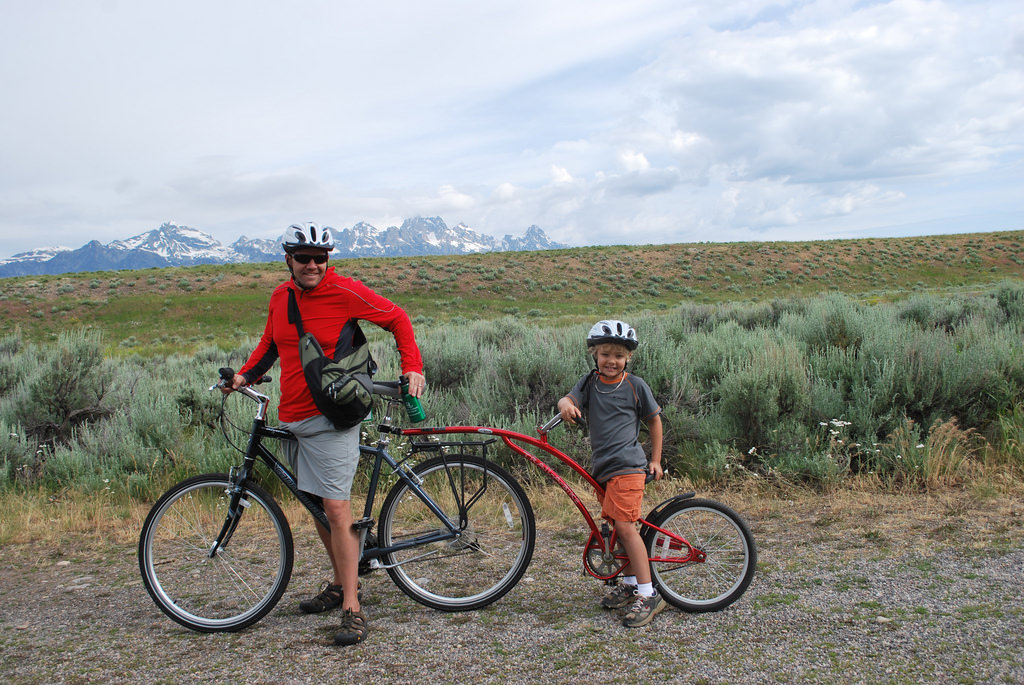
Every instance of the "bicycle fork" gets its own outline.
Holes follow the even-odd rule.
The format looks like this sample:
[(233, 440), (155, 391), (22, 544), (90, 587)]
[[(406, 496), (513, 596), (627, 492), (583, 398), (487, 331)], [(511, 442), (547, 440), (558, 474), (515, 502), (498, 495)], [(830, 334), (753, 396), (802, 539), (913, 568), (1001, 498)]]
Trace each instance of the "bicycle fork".
[(228, 545), (241, 519), (243, 512), (251, 505), (243, 496), (244, 490), (242, 483), (248, 470), (245, 464), (240, 468), (232, 467), (229, 474), (229, 481), (233, 484), (228, 492), (230, 498), (226, 517), (223, 526), (207, 552), (208, 558), (213, 558)]

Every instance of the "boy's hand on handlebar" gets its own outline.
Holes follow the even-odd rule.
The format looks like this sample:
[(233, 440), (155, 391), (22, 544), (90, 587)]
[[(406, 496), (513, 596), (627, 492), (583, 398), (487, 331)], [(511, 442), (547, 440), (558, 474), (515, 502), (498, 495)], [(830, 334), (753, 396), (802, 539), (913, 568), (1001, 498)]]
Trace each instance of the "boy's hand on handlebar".
[(663, 468), (659, 462), (651, 462), (648, 468), (648, 473), (652, 475), (654, 480), (659, 480), (663, 478), (664, 474)]
[(557, 404), (558, 411), (564, 422), (574, 425), (577, 419), (582, 419), (582, 414), (579, 408), (567, 397), (563, 397)]

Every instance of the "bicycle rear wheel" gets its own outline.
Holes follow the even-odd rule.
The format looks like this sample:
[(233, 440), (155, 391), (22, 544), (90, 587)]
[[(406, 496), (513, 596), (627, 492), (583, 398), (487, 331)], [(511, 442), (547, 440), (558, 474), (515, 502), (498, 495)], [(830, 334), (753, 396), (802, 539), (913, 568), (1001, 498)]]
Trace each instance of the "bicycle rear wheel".
[[(422, 544), (386, 555), (383, 560), (392, 579), (400, 589), (417, 602), (444, 611), (463, 611), (483, 607), (502, 597), (519, 581), (531, 561), (535, 540), (535, 522), (532, 508), (521, 486), (503, 469), (478, 457), (465, 455), (450, 455), (429, 460), (413, 467), (422, 489), (460, 531), (459, 537), (438, 542)], [(379, 515), (378, 539), (380, 546), (385, 547), (448, 531), (444, 525), (406, 483), (400, 482), (388, 493)]]
[(294, 547), (289, 525), (281, 509), (268, 493), (254, 483), (246, 482), (235, 529), (226, 544), (211, 558), (210, 551), (228, 519), (231, 482), (226, 474), (204, 474), (187, 479), (172, 487), (153, 506), (142, 528), (138, 554), (140, 570), (146, 589), (159, 608), (174, 621), (198, 632), (236, 631), (253, 624), (273, 609), (287, 586), (292, 570)]
[(672, 562), (673, 558), (682, 559), (690, 552), (685, 546), (653, 528), (645, 528), (643, 537), (651, 560), (661, 558), (667, 561), (651, 561), (652, 580), (668, 602), (681, 609), (691, 612), (707, 612), (719, 610), (734, 602), (745, 592), (754, 575), (757, 557), (755, 541), (747, 526), (735, 512), (724, 504), (704, 499), (687, 499), (668, 505), (650, 523), (683, 538), (705, 555), (704, 561)]

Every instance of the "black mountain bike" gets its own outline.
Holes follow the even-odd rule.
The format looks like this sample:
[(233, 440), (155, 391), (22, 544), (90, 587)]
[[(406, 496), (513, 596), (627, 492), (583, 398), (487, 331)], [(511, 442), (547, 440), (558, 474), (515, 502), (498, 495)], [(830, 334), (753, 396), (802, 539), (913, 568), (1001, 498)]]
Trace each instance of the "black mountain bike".
[[(383, 399), (384, 412), (378, 426), (380, 436), (372, 445), (360, 445), (361, 454), (374, 458), (363, 515), (355, 525), (360, 534), (360, 574), (384, 568), (398, 587), (415, 601), (442, 611), (461, 611), (481, 608), (501, 598), (517, 583), (530, 563), (535, 543), (535, 518), (525, 492), (511, 475), (486, 459), (487, 440), (469, 442), (413, 441), (409, 455), (397, 461), (388, 450), (389, 436), (402, 434), (392, 421), (393, 408), (401, 405), (399, 382), (374, 383), (374, 392)], [(249, 386), (231, 394), (249, 398), (257, 404), (242, 462), (228, 472), (197, 475), (172, 486), (151, 508), (140, 534), (138, 560), (145, 587), (160, 610), (179, 624), (200, 632), (235, 631), (254, 624), (274, 608), (289, 583), (295, 550), (289, 522), (273, 497), (257, 481), (256, 463), (264, 464), (323, 526), (330, 528), (319, 498), (299, 490), (293, 473), (265, 446), (264, 439), (295, 440), (290, 432), (266, 424), (269, 398)], [(379, 509), (377, 522), (372, 518), (377, 490), (384, 481), (394, 482)], [(221, 369), (217, 389), (234, 376), (232, 369)]]

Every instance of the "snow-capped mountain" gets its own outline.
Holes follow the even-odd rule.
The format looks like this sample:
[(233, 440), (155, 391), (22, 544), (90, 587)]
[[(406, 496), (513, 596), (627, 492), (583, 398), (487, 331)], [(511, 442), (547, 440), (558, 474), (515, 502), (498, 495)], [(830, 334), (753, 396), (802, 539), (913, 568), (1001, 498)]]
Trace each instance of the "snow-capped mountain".
[(0, 259), (0, 265), (2, 265), (19, 262), (26, 263), (45, 262), (51, 259), (59, 253), (69, 251), (74, 248), (63, 246), (57, 246), (55, 247), (46, 247), (38, 248), (25, 252), (19, 253), (5, 259)]
[(162, 224), (159, 228), (122, 241), (113, 241), (107, 247), (114, 250), (119, 250), (127, 252), (140, 251), (160, 256), (177, 265), (184, 265), (214, 262), (228, 262), (237, 261), (237, 255), (232, 249), (224, 247), (212, 237), (196, 229), (170, 222)]
[(258, 239), (250, 239), (243, 235), (237, 240), (231, 244), (230, 248), (238, 257), (231, 261), (254, 262), (259, 262), (268, 261), (271, 254), (280, 255), (280, 240)]
[[(19, 254), (0, 262), (0, 277), (90, 271), (130, 269), (224, 263), (277, 261), (282, 257), (281, 240), (240, 238), (228, 247), (198, 229), (167, 222), (158, 228), (124, 240), (117, 240), (105, 245), (94, 240), (79, 248), (42, 248)], [(538, 226), (531, 226), (522, 237), (505, 236), (499, 241), (475, 231), (463, 223), (451, 228), (439, 217), (408, 219), (400, 226), (381, 230), (363, 221), (343, 230), (333, 229), (336, 243), (333, 258), (381, 256), (453, 255), (497, 251), (522, 251), (558, 249), (566, 246), (553, 242)]]

